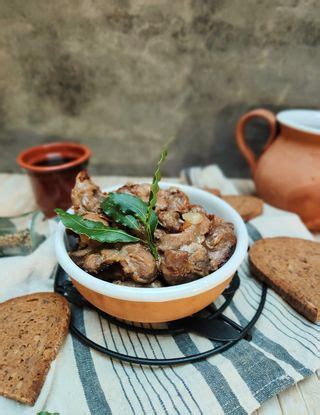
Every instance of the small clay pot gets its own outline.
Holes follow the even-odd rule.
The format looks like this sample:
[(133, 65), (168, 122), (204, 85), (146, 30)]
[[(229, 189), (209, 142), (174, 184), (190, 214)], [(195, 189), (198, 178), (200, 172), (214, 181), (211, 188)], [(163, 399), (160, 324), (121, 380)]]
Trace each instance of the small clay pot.
[(76, 176), (81, 170), (86, 169), (91, 153), (88, 147), (77, 143), (61, 142), (57, 142), (31, 147), (21, 152), (17, 158), (17, 163), (26, 170), (29, 176), (37, 204), (40, 209), (48, 218), (55, 216), (54, 208), (68, 209), (71, 205), (71, 191), (75, 183)]

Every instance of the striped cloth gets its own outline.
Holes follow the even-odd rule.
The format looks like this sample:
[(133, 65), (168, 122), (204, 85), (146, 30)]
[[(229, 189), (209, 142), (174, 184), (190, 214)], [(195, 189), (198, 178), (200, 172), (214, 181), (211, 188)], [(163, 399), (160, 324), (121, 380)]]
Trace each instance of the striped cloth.
[[(69, 335), (50, 371), (35, 407), (31, 408), (0, 397), (0, 413), (8, 415), (33, 414), (45, 410), (63, 415), (75, 414), (80, 415), (131, 414), (248, 414), (259, 408), (264, 401), (291, 385), (312, 374), (320, 367), (319, 345), (320, 341), (320, 326), (312, 324), (299, 315), (272, 291), (268, 290), (266, 304), (262, 315), (252, 331), (252, 341), (241, 340), (233, 347), (221, 354), (193, 364), (168, 367), (153, 367), (133, 365), (114, 360), (87, 348), (74, 337)], [(160, 336), (139, 334), (121, 329), (100, 318), (95, 312), (75, 309), (76, 325), (93, 340), (120, 352), (158, 358), (182, 356), (211, 348), (214, 342), (193, 334), (185, 334)], [(33, 291), (51, 290), (56, 267), (53, 249), (53, 242), (50, 238), (28, 257), (0, 259), (1, 279), (1, 300)], [(263, 236), (286, 235), (298, 236), (311, 239), (310, 235), (297, 216), (266, 206), (264, 215), (250, 222), (248, 226), (251, 242)], [(255, 312), (260, 298), (261, 286), (251, 277), (246, 259), (239, 269), (240, 287), (225, 314), (241, 325), (245, 325)], [(236, 189), (215, 166), (204, 169), (192, 169), (187, 172), (188, 180), (195, 185), (221, 188), (224, 193), (236, 193)]]

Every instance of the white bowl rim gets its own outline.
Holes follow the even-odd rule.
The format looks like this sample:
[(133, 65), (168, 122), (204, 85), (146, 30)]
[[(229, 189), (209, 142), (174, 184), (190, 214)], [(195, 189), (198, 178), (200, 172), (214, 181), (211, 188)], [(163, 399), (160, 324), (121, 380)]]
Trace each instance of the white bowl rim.
[[(63, 269), (75, 280), (80, 284), (95, 292), (111, 297), (123, 300), (143, 302), (165, 302), (195, 296), (211, 289), (222, 283), (233, 275), (243, 260), (246, 254), (248, 246), (248, 235), (246, 227), (240, 215), (228, 204), (220, 198), (200, 189), (185, 185), (173, 183), (161, 182), (160, 185), (161, 188), (177, 187), (188, 194), (192, 193), (195, 197), (200, 194), (227, 212), (234, 226), (237, 237), (237, 243), (234, 252), (227, 262), (214, 272), (196, 280), (188, 283), (173, 286), (157, 288), (130, 287), (114, 284), (97, 278), (83, 270), (72, 261), (68, 254), (65, 243), (65, 226), (60, 222), (57, 229), (55, 237), (55, 249), (58, 260)], [(123, 185), (121, 184), (104, 189), (104, 191), (108, 192), (116, 190)]]

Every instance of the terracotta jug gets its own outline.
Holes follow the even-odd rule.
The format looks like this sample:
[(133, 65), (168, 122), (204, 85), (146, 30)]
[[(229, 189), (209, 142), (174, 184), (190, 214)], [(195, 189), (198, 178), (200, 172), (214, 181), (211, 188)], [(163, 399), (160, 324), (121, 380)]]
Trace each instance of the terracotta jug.
[[(238, 147), (249, 165), (255, 182), (257, 194), (270, 204), (279, 208), (297, 213), (311, 230), (320, 231), (320, 111), (306, 110), (285, 110), (276, 115), (265, 109), (256, 109), (245, 114), (239, 121), (236, 128), (236, 139)], [(270, 134), (261, 156), (257, 159), (255, 155), (246, 142), (245, 137), (245, 129), (247, 122), (256, 117), (261, 117), (267, 121), (270, 127)]]

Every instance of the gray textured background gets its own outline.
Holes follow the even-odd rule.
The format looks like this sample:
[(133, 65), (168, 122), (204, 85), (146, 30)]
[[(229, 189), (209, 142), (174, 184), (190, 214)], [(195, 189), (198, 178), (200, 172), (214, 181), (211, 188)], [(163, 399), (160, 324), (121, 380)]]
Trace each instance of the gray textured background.
[[(53, 140), (70, 139), (86, 143), (93, 149), (92, 168), (93, 172), (120, 174), (149, 174), (164, 142), (173, 138), (168, 161), (164, 169), (166, 174), (176, 175), (183, 165), (219, 163), (228, 175), (245, 176), (249, 173), (234, 144), (234, 126), (239, 116), (250, 108), (265, 106), (276, 111), (288, 107), (319, 107), (320, 33), (320, 8), (317, 0), (70, 0), (38, 1), (0, 0), (0, 142), (1, 148), (0, 171), (18, 171), (13, 159), (20, 150), (30, 145)], [(264, 126), (257, 123), (248, 131), (259, 146), (266, 134)]]

